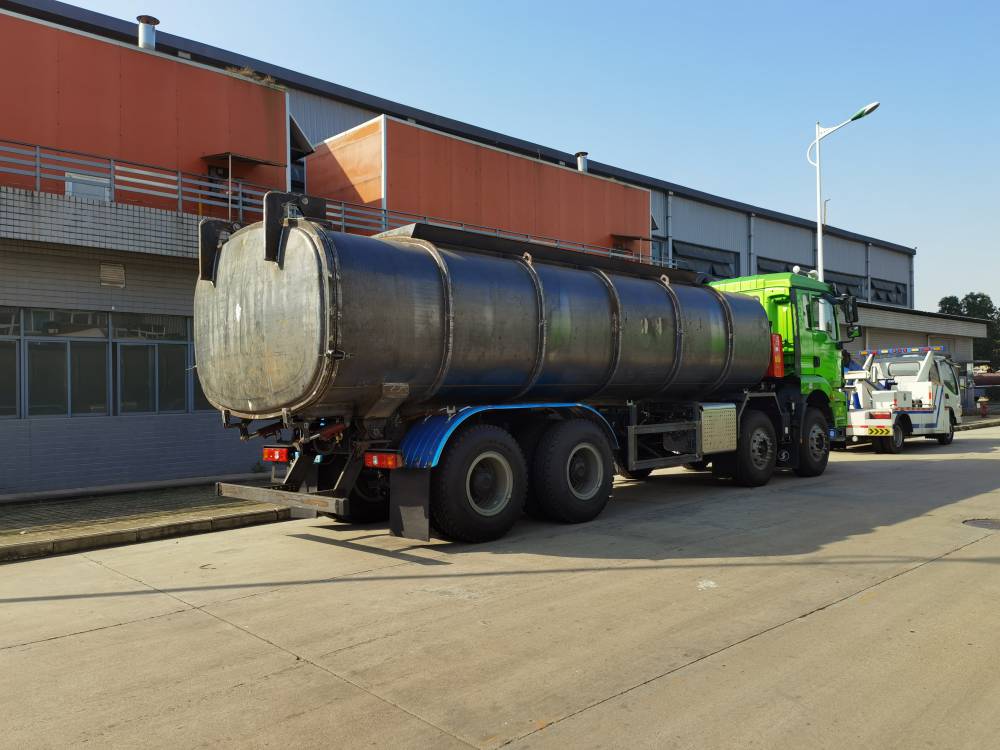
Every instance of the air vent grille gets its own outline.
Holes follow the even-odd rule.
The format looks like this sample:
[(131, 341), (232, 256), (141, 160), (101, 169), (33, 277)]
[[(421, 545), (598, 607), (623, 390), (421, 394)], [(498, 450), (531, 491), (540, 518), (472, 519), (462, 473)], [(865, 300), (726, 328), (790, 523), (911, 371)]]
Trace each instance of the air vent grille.
[(111, 263), (100, 263), (100, 285), (108, 287), (125, 288), (125, 268), (123, 264)]

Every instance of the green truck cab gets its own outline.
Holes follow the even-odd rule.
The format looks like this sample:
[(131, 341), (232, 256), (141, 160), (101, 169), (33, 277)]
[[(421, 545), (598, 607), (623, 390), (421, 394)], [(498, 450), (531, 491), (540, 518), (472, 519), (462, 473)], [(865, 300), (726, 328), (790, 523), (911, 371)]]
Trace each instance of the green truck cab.
[(835, 287), (810, 276), (794, 273), (772, 273), (711, 282), (711, 286), (727, 292), (738, 292), (758, 299), (765, 310), (771, 326), (772, 334), (780, 335), (784, 369), (782, 384), (785, 388), (797, 386), (807, 405), (821, 409), (826, 415), (831, 427), (830, 440), (835, 443), (845, 442), (848, 418), (843, 376), (842, 353), (844, 343), (857, 335), (857, 304), (854, 296), (838, 294)]

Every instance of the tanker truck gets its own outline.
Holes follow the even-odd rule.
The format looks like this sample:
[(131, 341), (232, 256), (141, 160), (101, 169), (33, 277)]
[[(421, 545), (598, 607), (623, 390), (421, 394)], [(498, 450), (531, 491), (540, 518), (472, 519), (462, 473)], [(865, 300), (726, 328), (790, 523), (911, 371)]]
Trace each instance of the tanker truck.
[(267, 486), (219, 483), (219, 495), (274, 502), (350, 520), (386, 519), (395, 535), (427, 540), (432, 526), (446, 538), (473, 543), (496, 539), (507, 533), (523, 513), (563, 523), (587, 522), (599, 515), (611, 498), (613, 475), (640, 482), (656, 468), (686, 466), (743, 487), (763, 486), (779, 468), (808, 478), (824, 473), (832, 442), (844, 440), (847, 412), (841, 381), (840, 331), (858, 319), (854, 299), (809, 276), (786, 272), (709, 283), (698, 273), (422, 222), (372, 236), (338, 232), (326, 220), (323, 200), (284, 192), (265, 195), (262, 221), (243, 227), (212, 219), (202, 220), (194, 314), (196, 368), (204, 394), (242, 439), (262, 438), (262, 458), (273, 466)]

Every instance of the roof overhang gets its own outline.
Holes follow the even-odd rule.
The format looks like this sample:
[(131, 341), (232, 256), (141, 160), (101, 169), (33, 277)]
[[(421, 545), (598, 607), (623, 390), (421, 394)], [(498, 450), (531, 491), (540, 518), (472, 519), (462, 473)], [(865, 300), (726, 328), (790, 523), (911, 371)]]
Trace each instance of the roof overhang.
[(948, 314), (931, 312), (865, 302), (859, 302), (859, 324), (864, 327), (911, 331), (950, 336), (963, 336), (973, 338), (986, 338), (988, 321), (981, 319)]
[(256, 166), (268, 166), (286, 168), (286, 164), (267, 160), (234, 152), (222, 152), (215, 154), (203, 155), (201, 160), (211, 164), (236, 164)]

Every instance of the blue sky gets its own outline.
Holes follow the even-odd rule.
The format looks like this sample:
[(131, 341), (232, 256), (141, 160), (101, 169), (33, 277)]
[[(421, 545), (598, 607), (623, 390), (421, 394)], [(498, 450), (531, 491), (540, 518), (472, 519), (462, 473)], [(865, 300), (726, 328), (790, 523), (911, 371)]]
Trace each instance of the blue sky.
[(934, 310), (941, 295), (983, 291), (1000, 303), (1000, 137), (1000, 46), (996, 42), (1000, 5), (988, 3), (854, 2), (811, 4), (784, 2), (479, 2), (330, 2), (256, 3), (251, 0), (83, 0), (80, 5), (126, 19), (145, 11), (161, 18), (161, 30), (213, 44), (407, 104), (571, 152), (588, 149), (593, 159), (739, 200), (806, 217), (814, 217), (814, 174), (804, 157), (815, 123), (835, 124), (869, 101), (881, 100), (880, 111), (824, 140), (824, 194), (830, 199), (828, 223), (917, 248), (917, 307)]

